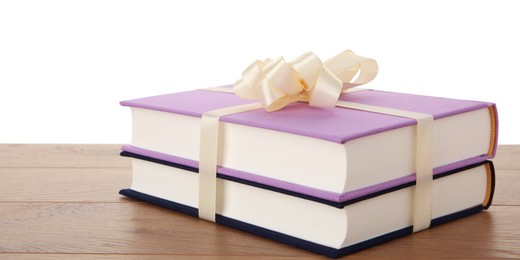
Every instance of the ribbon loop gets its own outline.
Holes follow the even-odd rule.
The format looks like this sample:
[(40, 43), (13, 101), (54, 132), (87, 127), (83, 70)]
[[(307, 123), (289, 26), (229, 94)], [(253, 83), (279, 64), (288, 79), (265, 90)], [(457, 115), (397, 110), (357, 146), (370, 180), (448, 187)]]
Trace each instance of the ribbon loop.
[(309, 91), (310, 89), (318, 79), (320, 71), (323, 65), (319, 58), (311, 52), (309, 52), (300, 56), (293, 60), (290, 64), (299, 74), (304, 86), (304, 91)]
[(322, 67), (322, 69), (314, 87), (310, 92), (309, 105), (316, 107), (334, 107), (341, 93), (342, 89), (342, 84), (341, 80), (336, 77), (327, 67)]
[[(250, 65), (242, 74), (242, 78), (236, 82), (234, 90), (237, 95), (243, 98), (258, 100), (266, 111), (270, 112), (278, 110), (293, 102), (300, 101), (308, 101), (310, 106), (317, 107), (334, 107), (341, 93), (350, 88), (370, 82), (377, 74), (378, 67), (375, 60), (355, 55), (352, 51), (344, 51), (323, 63), (316, 55), (310, 52), (303, 54), (289, 63), (282, 57), (272, 60), (268, 59), (264, 62), (257, 61)], [(352, 81), (357, 74), (356, 81)]]
[[(347, 50), (331, 58), (325, 62), (325, 66), (327, 66), (343, 83), (343, 90), (365, 84), (369, 82), (374, 79), (377, 74), (378, 70), (377, 62), (373, 59), (368, 58), (356, 55), (351, 51)], [(356, 75), (358, 76), (354, 82), (352, 81)]]

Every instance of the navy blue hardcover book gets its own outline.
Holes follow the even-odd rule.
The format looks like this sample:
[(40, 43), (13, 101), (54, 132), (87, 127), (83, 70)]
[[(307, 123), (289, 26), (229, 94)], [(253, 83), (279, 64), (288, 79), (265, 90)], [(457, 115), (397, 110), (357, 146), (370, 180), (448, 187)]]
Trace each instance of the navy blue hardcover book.
[[(231, 227), (330, 257), (340, 257), (412, 233), (410, 210), (415, 181), (404, 183), (390, 188), (342, 202), (330, 201), (284, 189), (217, 173), (218, 183), (218, 197), (216, 223)], [(196, 202), (197, 192), (193, 188), (197, 181), (197, 168), (126, 151), (120, 155), (133, 158), (133, 180), (132, 187), (120, 191), (121, 195), (193, 216), (198, 218), (198, 211)], [(431, 227), (487, 209), (491, 205), (494, 189), (494, 169), (491, 161), (486, 161), (434, 175), (433, 196), (434, 200)]]

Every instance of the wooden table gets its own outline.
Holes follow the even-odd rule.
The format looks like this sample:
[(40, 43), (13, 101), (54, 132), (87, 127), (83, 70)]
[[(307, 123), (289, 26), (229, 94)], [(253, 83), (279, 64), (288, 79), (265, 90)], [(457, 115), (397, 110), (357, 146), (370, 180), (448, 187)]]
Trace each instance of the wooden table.
[[(196, 258), (211, 259), (215, 258), (234, 259), (312, 259), (322, 257), (311, 253), (252, 235), (123, 197), (117, 194), (119, 189), (129, 187), (131, 180), (130, 160), (118, 156), (120, 145), (28, 145), (2, 144), (0, 148), (0, 258), (19, 259), (53, 259), (57, 258), (104, 259), (192, 259)], [(520, 258), (520, 145), (499, 146), (495, 162), (497, 182), (494, 202), (489, 210), (365, 250), (349, 256), (349, 258), (385, 258), (389, 257), (410, 258), (424, 257), (445, 258)]]

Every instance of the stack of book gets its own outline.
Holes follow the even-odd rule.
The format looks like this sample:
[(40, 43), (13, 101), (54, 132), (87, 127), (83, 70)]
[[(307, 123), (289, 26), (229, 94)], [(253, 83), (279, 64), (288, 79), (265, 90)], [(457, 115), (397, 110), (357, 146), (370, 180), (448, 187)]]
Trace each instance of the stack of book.
[[(269, 113), (261, 109), (220, 117), (220, 121), (216, 197), (216, 222), (331, 257), (345, 255), (411, 233), (413, 229), (413, 204), (415, 187), (416, 121), (408, 118), (339, 107), (326, 109), (310, 107), (303, 103), (293, 103), (278, 111)], [(370, 90), (362, 90), (339, 96), (339, 100), (429, 114), (434, 117), (433, 136), (433, 175), (431, 227), (439, 224), (477, 212), (490, 206), (494, 188), (494, 172), (491, 160), (496, 150), (498, 123), (495, 105), (491, 103), (461, 100)], [(211, 110), (256, 102), (240, 98), (232, 94), (203, 90), (190, 91), (124, 101), (120, 104), (132, 108), (132, 144), (123, 146), (121, 155), (133, 158), (133, 179), (131, 187), (121, 190), (120, 194), (198, 217), (199, 186), (198, 167), (201, 115)]]

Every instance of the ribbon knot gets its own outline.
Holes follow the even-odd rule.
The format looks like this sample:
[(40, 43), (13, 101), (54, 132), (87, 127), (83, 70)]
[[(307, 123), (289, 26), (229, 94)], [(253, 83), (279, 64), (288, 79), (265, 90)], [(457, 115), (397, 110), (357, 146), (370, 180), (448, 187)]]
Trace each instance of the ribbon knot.
[(375, 60), (359, 56), (347, 50), (323, 62), (313, 53), (308, 52), (289, 62), (282, 57), (253, 62), (242, 74), (242, 78), (235, 83), (234, 90), (235, 94), (243, 98), (258, 100), (266, 111), (270, 112), (278, 110), (291, 103), (299, 101), (308, 102), (311, 107), (334, 107), (341, 93), (345, 93), (349, 89), (369, 82), (377, 75), (378, 67)]

